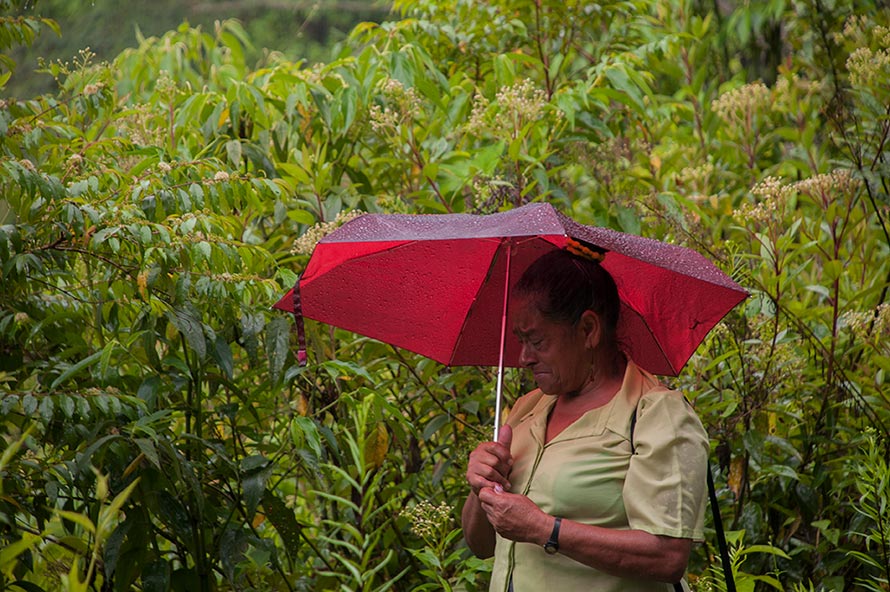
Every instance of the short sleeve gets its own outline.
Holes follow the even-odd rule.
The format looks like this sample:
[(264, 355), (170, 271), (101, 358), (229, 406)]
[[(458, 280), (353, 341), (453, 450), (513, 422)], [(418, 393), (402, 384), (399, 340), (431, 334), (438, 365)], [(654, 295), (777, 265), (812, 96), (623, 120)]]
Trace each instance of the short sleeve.
[(704, 517), (706, 497), (706, 476), (709, 447), (708, 437), (694, 410), (678, 392), (661, 390), (644, 395), (639, 402), (633, 438), (634, 454), (631, 459), (623, 490), (624, 501), (630, 527), (657, 535), (702, 540), (704, 535)]

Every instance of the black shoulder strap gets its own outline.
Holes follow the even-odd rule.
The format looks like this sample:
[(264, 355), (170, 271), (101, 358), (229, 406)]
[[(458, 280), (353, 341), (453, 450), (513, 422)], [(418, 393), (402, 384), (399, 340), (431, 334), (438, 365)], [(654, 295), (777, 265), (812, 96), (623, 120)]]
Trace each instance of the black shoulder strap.
[(711, 469), (711, 464), (709, 459), (707, 470), (707, 480), (710, 502), (718, 546), (725, 578), (727, 592), (736, 592), (730, 559), (721, 516)]
[[(707, 474), (707, 482), (709, 498), (719, 551), (726, 584), (726, 592), (736, 592), (730, 560), (717, 497), (711, 469), (710, 459), (708, 459)], [(632, 451), (635, 451), (634, 438), (634, 431), (637, 419), (637, 407), (635, 409), (630, 422), (630, 438)], [(683, 589), (680, 583), (674, 583), (674, 590), (677, 592), (682, 592)], [(684, 398), (687, 403), (691, 405), (688, 400)]]

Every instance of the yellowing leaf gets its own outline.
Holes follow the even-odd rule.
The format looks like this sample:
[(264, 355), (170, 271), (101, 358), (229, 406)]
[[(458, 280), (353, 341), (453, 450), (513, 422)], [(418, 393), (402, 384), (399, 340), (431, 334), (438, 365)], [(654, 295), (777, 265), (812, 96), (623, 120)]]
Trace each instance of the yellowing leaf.
[(364, 452), (365, 462), (368, 467), (376, 469), (380, 467), (385, 459), (389, 446), (390, 440), (388, 432), (383, 422), (378, 422), (370, 432), (365, 440), (364, 447)]
[(222, 127), (229, 119), (229, 109), (225, 108), (220, 114), (219, 119), (217, 123), (217, 127)]
[(740, 496), (742, 480), (744, 474), (745, 462), (743, 457), (737, 457), (730, 463), (730, 470), (728, 478), (728, 486), (737, 498)]

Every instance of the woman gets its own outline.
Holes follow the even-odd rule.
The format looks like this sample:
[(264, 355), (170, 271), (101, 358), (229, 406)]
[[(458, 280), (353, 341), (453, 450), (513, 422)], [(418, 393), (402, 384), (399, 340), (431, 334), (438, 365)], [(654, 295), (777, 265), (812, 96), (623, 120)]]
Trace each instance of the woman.
[(602, 255), (574, 242), (570, 251), (553, 251), (534, 262), (513, 289), (512, 326), (522, 345), (520, 363), (531, 370), (539, 388), (516, 401), (497, 441), (482, 443), (470, 456), (466, 478), (472, 490), (461, 514), (465, 539), (477, 557), (495, 557), (490, 591), (591, 590), (633, 592), (673, 590), (685, 572), (693, 541), (702, 539), (706, 481), (708, 438), (699, 420), (680, 393), (668, 390), (621, 353), (616, 337), (620, 304), (614, 280), (599, 264)]

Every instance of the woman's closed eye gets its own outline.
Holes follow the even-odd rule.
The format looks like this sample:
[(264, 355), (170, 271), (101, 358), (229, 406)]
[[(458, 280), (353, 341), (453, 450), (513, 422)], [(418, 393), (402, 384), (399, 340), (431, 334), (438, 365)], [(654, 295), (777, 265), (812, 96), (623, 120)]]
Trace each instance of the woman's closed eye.
[(521, 344), (530, 347), (535, 350), (538, 351), (544, 346), (545, 342), (544, 338), (525, 338), (520, 340)]

